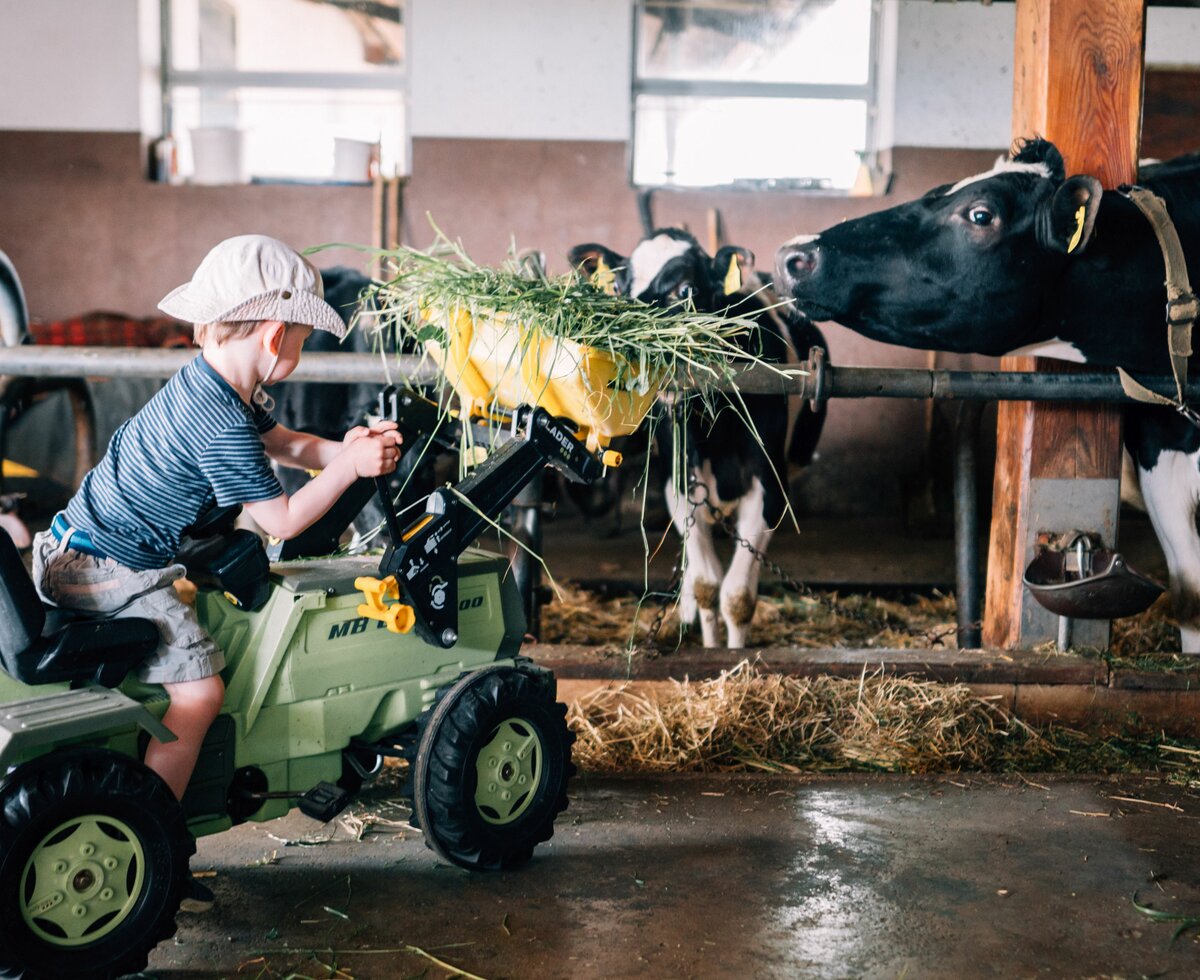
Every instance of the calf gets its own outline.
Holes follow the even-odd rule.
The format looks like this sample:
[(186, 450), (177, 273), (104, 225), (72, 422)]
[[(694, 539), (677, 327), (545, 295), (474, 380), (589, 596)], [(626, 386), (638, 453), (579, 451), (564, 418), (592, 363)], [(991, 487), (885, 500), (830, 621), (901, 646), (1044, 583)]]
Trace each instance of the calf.
[[(669, 410), (676, 413), (686, 446), (673, 445), (674, 426), (659, 426), (660, 447), (669, 460), (682, 449), (687, 455), (682, 468), (694, 490), (667, 480), (666, 497), (673, 523), (686, 542), (679, 604), (681, 621), (690, 625), (699, 616), (704, 646), (718, 646), (718, 606), (730, 648), (745, 646), (757, 596), (759, 562), (746, 548), (738, 547), (724, 575), (713, 544), (713, 514), (700, 502), (706, 498), (720, 513), (736, 521), (737, 535), (763, 553), (786, 510), (788, 405), (786, 395), (744, 395), (740, 399), (719, 395), (713, 418), (704, 417), (690, 398), (671, 402)], [(608, 281), (616, 292), (663, 307), (691, 303), (700, 311), (747, 317), (756, 321), (759, 329), (739, 339), (742, 348), (768, 362), (785, 363), (788, 358), (788, 337), (774, 310), (767, 283), (753, 270), (753, 255), (745, 249), (726, 246), (711, 258), (689, 233), (663, 228), (641, 242), (627, 258), (595, 243), (572, 248), (569, 261), (587, 274)], [(807, 404), (802, 408), (793, 442), (792, 460), (804, 465), (811, 459), (824, 419), (824, 407), (814, 410)], [(820, 333), (810, 321), (800, 320), (790, 325), (794, 345), (804, 355), (812, 346), (826, 347)], [(757, 435), (749, 434), (743, 412)]]
[[(808, 316), (836, 321), (871, 338), (910, 347), (990, 354), (1035, 354), (1159, 374), (1169, 373), (1163, 256), (1151, 226), (1135, 204), (1121, 193), (1105, 192), (1094, 176), (1066, 174), (1061, 153), (1047, 140), (1029, 140), (987, 172), (932, 190), (920, 199), (835, 226), (817, 235), (795, 239), (778, 250), (776, 283)], [(1147, 509), (1168, 561), (1175, 612), (1181, 625), (1183, 651), (1200, 654), (1200, 538), (1195, 527), (1200, 490), (1200, 429), (1173, 409), (1136, 405), (1126, 410), (1125, 442), (1138, 470)], [(1186, 253), (1195, 262), (1200, 253), (1200, 158), (1195, 156), (1145, 169), (1141, 182), (1164, 200)]]

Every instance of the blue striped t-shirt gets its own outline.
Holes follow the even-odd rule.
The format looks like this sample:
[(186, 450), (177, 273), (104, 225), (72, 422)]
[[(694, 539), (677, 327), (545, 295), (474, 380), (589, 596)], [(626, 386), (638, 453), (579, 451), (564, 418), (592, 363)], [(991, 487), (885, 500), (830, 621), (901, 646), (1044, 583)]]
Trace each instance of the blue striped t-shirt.
[(284, 493), (267, 456), (260, 436), (278, 424), (264, 409), (244, 403), (232, 387), (200, 356), (187, 364), (137, 413), (117, 429), (101, 462), (88, 474), (64, 512), (70, 527), (87, 532), (95, 546), (125, 566), (141, 570), (164, 567), (172, 562), (179, 546), (182, 530), (215, 504), (223, 506), (272, 499)]

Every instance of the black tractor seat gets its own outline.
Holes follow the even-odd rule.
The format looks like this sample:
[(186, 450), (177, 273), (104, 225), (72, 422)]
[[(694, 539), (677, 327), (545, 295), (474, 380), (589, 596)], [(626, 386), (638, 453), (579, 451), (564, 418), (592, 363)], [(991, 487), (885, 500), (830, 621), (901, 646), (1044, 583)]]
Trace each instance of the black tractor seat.
[(152, 621), (137, 618), (95, 619), (67, 610), (44, 607), (10, 536), (0, 528), (0, 667), (11, 676), (28, 685), (62, 682), (94, 683), (111, 688), (119, 684), (130, 670), (145, 661), (158, 648), (159, 631)]

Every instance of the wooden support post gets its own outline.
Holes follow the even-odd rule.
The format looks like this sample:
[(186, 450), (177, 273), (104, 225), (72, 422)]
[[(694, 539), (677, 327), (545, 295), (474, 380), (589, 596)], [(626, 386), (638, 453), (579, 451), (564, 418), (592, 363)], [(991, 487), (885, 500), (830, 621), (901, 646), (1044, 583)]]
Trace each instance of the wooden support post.
[[(372, 245), (377, 248), (390, 249), (398, 246), (402, 235), (403, 209), (403, 188), (407, 178), (398, 176), (387, 178), (376, 176), (373, 183), (372, 212)], [(383, 260), (377, 259), (372, 262), (372, 276), (377, 279), (384, 277)]]
[[(1107, 547), (1116, 543), (1121, 459), (1121, 411), (1114, 406), (1004, 402), (999, 405), (997, 451), (983, 640), (986, 647), (1015, 649), (1055, 639), (1057, 618), (1039, 606), (1022, 586), (1022, 574), (1031, 559), (1039, 531), (1084, 530), (1098, 532)], [(1038, 135), (1053, 141), (1065, 157), (1067, 172), (1094, 174), (1107, 190), (1136, 178), (1144, 59), (1145, 0), (1017, 0), (1013, 125), (1013, 139)], [(1076, 622), (1074, 644), (1107, 647), (1110, 625), (1104, 621)], [(1062, 362), (1029, 356), (1004, 358), (1005, 370), (1073, 370)]]

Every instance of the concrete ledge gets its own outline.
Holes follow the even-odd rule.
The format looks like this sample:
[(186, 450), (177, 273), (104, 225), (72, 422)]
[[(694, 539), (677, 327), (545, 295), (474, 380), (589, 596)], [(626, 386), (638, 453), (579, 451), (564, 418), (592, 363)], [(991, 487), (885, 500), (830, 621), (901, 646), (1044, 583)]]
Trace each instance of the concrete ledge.
[(764, 671), (800, 677), (823, 675), (858, 678), (864, 670), (939, 682), (968, 684), (979, 696), (996, 697), (999, 704), (1031, 724), (1059, 723), (1095, 731), (1114, 732), (1132, 725), (1153, 727), (1175, 737), (1200, 737), (1200, 657), (1194, 670), (1168, 672), (1111, 667), (1105, 660), (1075, 655), (1029, 651), (906, 650), (765, 648), (760, 650), (693, 649), (650, 656), (583, 646), (528, 644), (522, 652), (557, 675), (561, 698), (571, 700), (602, 687), (612, 687), (628, 680), (645, 693), (665, 690), (670, 679), (708, 679), (748, 658)]

